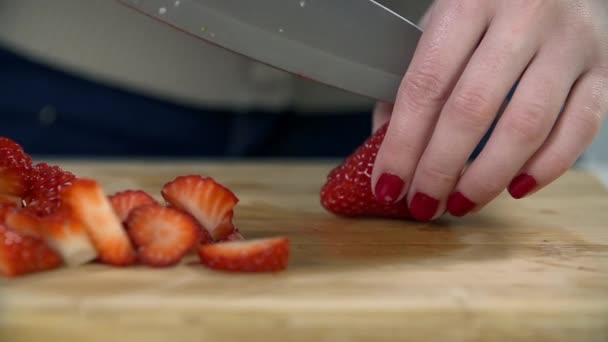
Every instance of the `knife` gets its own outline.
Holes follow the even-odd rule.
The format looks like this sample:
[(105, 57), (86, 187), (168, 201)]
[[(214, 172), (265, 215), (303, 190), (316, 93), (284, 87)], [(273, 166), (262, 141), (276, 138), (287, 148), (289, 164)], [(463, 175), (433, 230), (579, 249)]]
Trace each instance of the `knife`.
[[(319, 82), (378, 100), (394, 102), (400, 82), (411, 60), (422, 32), (415, 24), (376, 1), (368, 0), (118, 0), (130, 7), (196, 37), (271, 66)], [(400, 14), (408, 11), (402, 8), (418, 1), (404, 1)]]

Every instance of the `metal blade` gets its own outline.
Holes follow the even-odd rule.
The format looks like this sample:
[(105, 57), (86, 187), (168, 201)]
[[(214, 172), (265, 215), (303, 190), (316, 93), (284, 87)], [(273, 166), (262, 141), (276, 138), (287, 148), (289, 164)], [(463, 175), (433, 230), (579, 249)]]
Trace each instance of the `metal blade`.
[(188, 33), (230, 50), (283, 70), (358, 94), (393, 103), (400, 82), (410, 62), (422, 31), (409, 21), (375, 1), (367, 0), (120, 0), (136, 9)]

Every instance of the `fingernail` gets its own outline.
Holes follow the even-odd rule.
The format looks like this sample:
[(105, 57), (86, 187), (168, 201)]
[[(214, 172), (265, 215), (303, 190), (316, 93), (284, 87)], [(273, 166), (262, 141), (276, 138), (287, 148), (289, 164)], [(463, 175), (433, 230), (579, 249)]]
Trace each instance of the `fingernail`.
[(537, 182), (534, 177), (527, 174), (521, 174), (513, 179), (511, 183), (508, 188), (508, 190), (512, 197), (516, 199), (520, 199), (527, 195), (531, 191), (537, 186)]
[(411, 213), (416, 220), (421, 221), (428, 221), (432, 219), (437, 211), (439, 204), (439, 200), (438, 200), (423, 193), (417, 192), (414, 196), (412, 200), (410, 209)]
[(379, 202), (389, 204), (395, 203), (403, 189), (405, 184), (403, 180), (399, 177), (395, 175), (387, 173), (383, 173), (380, 177), (376, 184), (375, 191), (376, 198)]
[(448, 199), (447, 204), (448, 211), (452, 216), (460, 217), (464, 216), (470, 212), (476, 207), (476, 203), (472, 201), (465, 196), (460, 192), (455, 192), (450, 195)]

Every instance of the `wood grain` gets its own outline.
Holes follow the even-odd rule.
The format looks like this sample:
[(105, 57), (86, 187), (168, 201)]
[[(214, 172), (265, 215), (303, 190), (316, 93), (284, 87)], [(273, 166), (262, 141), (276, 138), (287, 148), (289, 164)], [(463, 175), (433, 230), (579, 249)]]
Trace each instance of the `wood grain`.
[(213, 272), (197, 264), (194, 258), (175, 268), (158, 271), (141, 267), (119, 269), (96, 265), (55, 271), (14, 280), (0, 279), (0, 341), (219, 341), (373, 341), (408, 340), (453, 341), (467, 340), (490, 341), (518, 340), (539, 341), (608, 341), (608, 197), (599, 182), (586, 173), (574, 171), (528, 200), (516, 201), (503, 196), (481, 213), (461, 220), (447, 218), (432, 224), (388, 220), (336, 218), (328, 214), (319, 206), (318, 191), (331, 164), (277, 162), (257, 163), (217, 163), (132, 161), (120, 163), (64, 163), (66, 168), (101, 181), (108, 192), (137, 187), (157, 195), (162, 184), (181, 174), (209, 174), (234, 190), (241, 200), (236, 213), (236, 223), (247, 238), (282, 235), (291, 237), (293, 253), (289, 271), (272, 275), (244, 275)]

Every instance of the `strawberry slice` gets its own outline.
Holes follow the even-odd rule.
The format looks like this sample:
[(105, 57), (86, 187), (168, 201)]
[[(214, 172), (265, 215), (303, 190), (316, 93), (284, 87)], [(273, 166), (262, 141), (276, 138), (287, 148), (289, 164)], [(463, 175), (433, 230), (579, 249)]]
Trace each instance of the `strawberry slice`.
[(24, 236), (0, 224), (0, 272), (6, 276), (13, 277), (30, 273), (44, 271), (59, 267), (62, 263), (62, 259), (50, 248), (41, 240), (32, 237)]
[(39, 216), (45, 216), (51, 214), (60, 208), (61, 204), (60, 193), (63, 188), (69, 186), (77, 177), (69, 172), (63, 170), (57, 166), (53, 166), (45, 163), (41, 163), (35, 165), (31, 174), (30, 181), (30, 194), (25, 200), (27, 204), (27, 210), (32, 213)]
[(372, 192), (371, 183), (371, 175), (377, 152), (385, 136), (387, 126), (385, 125), (372, 136), (339, 166), (332, 170), (329, 174), (326, 182), (321, 191), (321, 203), (325, 209), (337, 215), (346, 216), (368, 216), (398, 218), (411, 218), (405, 199), (393, 204), (386, 204), (378, 202)]
[(81, 265), (96, 259), (98, 255), (96, 250), (93, 245), (82, 222), (77, 219), (67, 210), (60, 210), (39, 220), (39, 230), (45, 242), (61, 256), (67, 266), (76, 266)]
[(208, 231), (215, 241), (222, 240), (234, 230), (230, 226), (222, 223), (231, 212), (238, 202), (237, 197), (229, 190), (218, 183), (212, 178), (199, 176), (182, 176), (165, 185), (162, 190), (162, 196), (171, 206), (185, 211), (194, 216), (201, 225)]
[(10, 195), (6, 195), (0, 194), (0, 206), (4, 206), (21, 207), (22, 205), (22, 201), (20, 197)]
[(23, 148), (17, 143), (11, 139), (9, 138), (0, 136), (0, 149), (8, 149), (18, 151), (23, 151)]
[(244, 236), (241, 234), (239, 230), (235, 228), (235, 231), (226, 237), (224, 241), (238, 241), (245, 240)]
[(32, 168), (32, 159), (20, 149), (0, 148), (0, 193), (2, 194), (22, 197), (26, 195), (29, 190), (29, 179)]
[(96, 181), (85, 179), (76, 179), (72, 185), (64, 188), (61, 192), (61, 199), (68, 209), (72, 211), (75, 220), (82, 222), (94, 246), (98, 253), (100, 261), (109, 264), (117, 266), (124, 266), (132, 264), (135, 260), (135, 254), (126, 232), (123, 228), (119, 218), (115, 213), (108, 199), (101, 186)]
[(233, 221), (234, 212), (231, 210), (232, 211), (228, 212), (221, 222), (217, 225), (216, 230), (215, 228), (216, 236), (220, 237), (218, 241), (226, 240), (226, 239), (236, 231), (236, 228), (232, 221)]
[(143, 206), (133, 210), (126, 223), (130, 238), (137, 247), (138, 257), (141, 262), (147, 265), (155, 267), (164, 267), (173, 265), (179, 262), (185, 254), (193, 248), (199, 238), (200, 227), (197, 221), (190, 215), (179, 210), (161, 206), (157, 204)]
[(156, 200), (151, 196), (147, 193), (143, 191), (128, 190), (128, 191), (119, 192), (109, 197), (110, 202), (115, 212), (118, 216), (122, 223), (125, 221), (133, 210), (139, 207), (152, 204), (158, 204)]
[(40, 222), (39, 218), (22, 209), (14, 207), (3, 207), (0, 211), (0, 222), (13, 231), (21, 235), (42, 239), (42, 235), (40, 229)]
[(283, 270), (287, 268), (289, 256), (290, 244), (288, 239), (284, 237), (273, 238), (244, 241), (235, 241), (199, 246), (197, 250), (201, 263), (213, 269), (219, 270), (241, 272), (274, 272)]

